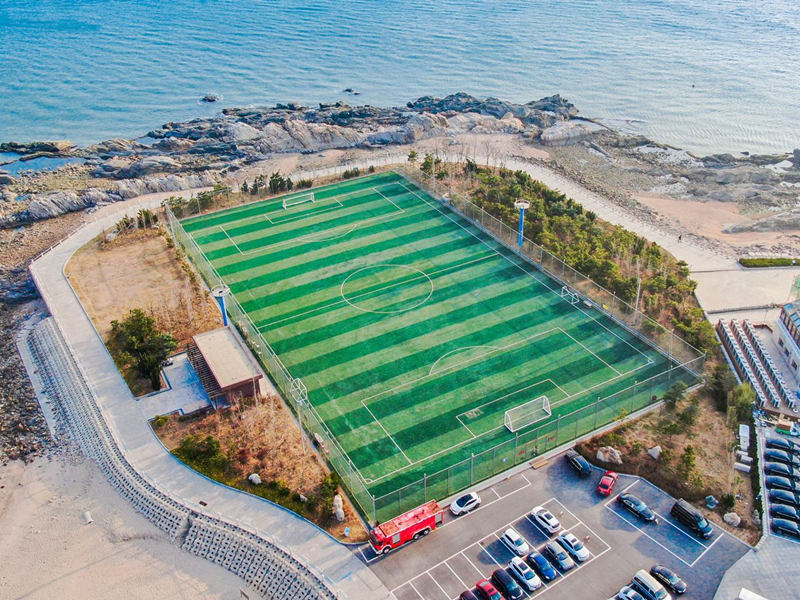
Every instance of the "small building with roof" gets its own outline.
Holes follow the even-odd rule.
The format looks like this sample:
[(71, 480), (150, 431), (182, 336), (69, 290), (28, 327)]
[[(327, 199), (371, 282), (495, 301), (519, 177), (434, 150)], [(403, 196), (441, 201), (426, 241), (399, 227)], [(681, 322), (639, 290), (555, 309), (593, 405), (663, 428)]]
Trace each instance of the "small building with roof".
[(263, 375), (251, 356), (231, 330), (227, 326), (193, 336), (193, 343), (188, 350), (189, 359), (197, 372), (204, 388), (215, 407), (222, 405), (229, 405), (242, 398), (265, 394), (267, 390)]
[(791, 369), (795, 376), (800, 375), (800, 302), (795, 302), (784, 305), (776, 322), (776, 341), (781, 353), (783, 359)]

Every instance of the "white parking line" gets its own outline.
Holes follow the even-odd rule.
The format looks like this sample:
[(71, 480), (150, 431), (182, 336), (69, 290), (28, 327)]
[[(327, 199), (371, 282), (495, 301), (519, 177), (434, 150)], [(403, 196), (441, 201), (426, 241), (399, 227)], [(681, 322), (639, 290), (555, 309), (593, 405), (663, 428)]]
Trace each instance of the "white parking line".
[(413, 584), (412, 581), (409, 581), (408, 584), (417, 594), (420, 598), (421, 600), (425, 600), (424, 596), (421, 594)]
[(441, 586), (438, 582), (430, 573), (430, 571), (429, 571), (425, 573), (427, 574), (427, 576), (432, 580), (441, 591), (445, 599), (448, 600), (450, 599), (449, 595)]
[[(444, 590), (433, 575), (432, 571), (442, 565), (446, 565), (466, 589), (473, 589), (454, 570), (448, 562), (458, 555), (462, 556), (473, 568), (481, 578), (487, 577), (465, 552), (476, 546), (484, 553), (500, 568), (504, 568), (504, 564), (484, 545), (485, 540), (494, 538), (500, 540), (498, 532), (502, 532), (514, 523), (522, 519), (526, 519), (536, 525), (537, 530), (541, 531), (540, 527), (530, 519), (527, 512), (511, 521), (480, 540), (472, 543), (412, 578), (407, 583), (419, 594), (418, 590), (413, 586), (412, 582), (425, 575), (433, 579), (440, 589)], [(565, 512), (570, 514), (575, 521), (574, 525), (562, 531), (569, 531), (581, 525), (591, 533), (592, 540), (596, 540), (604, 545), (605, 549), (596, 554), (592, 554), (590, 558), (582, 563), (577, 563), (573, 569), (565, 573), (559, 571), (560, 575), (555, 581), (548, 583), (543, 582), (539, 595), (573, 574), (583, 566), (599, 558), (611, 550), (611, 546), (599, 536), (584, 522), (557, 500), (554, 496), (541, 504), (545, 505), (554, 502), (563, 508)], [(523, 590), (528, 598), (535, 594)], [(406, 584), (404, 583), (392, 590), (392, 593)], [(551, 540), (550, 536), (545, 533), (545, 537)], [(536, 547), (531, 545), (532, 550)]]
[(693, 567), (719, 540), (726, 532), (719, 530), (712, 525), (712, 528), (717, 532), (717, 536), (711, 544), (707, 546), (695, 538), (673, 523), (669, 519), (654, 511), (655, 515), (660, 518), (659, 522), (663, 522), (669, 525), (691, 541), (704, 548), (700, 555), (691, 562), (687, 562), (685, 559), (674, 552), (650, 535), (635, 523), (630, 520), (617, 511), (610, 507), (613, 499), (604, 505), (608, 509), (666, 551), (689, 567)]

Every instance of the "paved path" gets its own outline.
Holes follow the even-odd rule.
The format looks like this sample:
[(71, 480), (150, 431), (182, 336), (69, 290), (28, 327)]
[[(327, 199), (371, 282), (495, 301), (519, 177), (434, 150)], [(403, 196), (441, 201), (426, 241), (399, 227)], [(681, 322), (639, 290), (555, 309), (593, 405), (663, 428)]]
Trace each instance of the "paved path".
[(47, 305), (87, 377), (102, 412), (123, 453), (136, 471), (163, 491), (208, 514), (215, 514), (223, 519), (255, 532), (289, 552), (332, 585), (341, 598), (378, 600), (389, 598), (388, 591), (372, 572), (353, 556), (350, 550), (313, 525), (291, 513), (256, 497), (219, 485), (199, 475), (172, 457), (160, 443), (142, 415), (140, 409), (64, 275), (64, 267), (73, 253), (116, 222), (124, 213), (144, 207), (155, 208), (170, 193), (149, 195), (105, 207), (96, 213), (95, 219), (32, 263), (31, 271)]

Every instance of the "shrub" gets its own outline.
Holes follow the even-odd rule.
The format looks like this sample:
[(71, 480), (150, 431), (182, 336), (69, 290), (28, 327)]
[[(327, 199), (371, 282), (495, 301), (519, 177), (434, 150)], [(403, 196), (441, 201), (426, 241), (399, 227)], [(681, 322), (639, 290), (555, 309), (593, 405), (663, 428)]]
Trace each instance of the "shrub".
[(740, 258), (738, 263), (747, 268), (779, 267), (786, 266), (792, 266), (798, 264), (800, 259), (796, 258), (772, 257), (767, 257), (765, 258)]
[(158, 428), (163, 427), (167, 423), (169, 419), (169, 415), (157, 415), (152, 421), (153, 427)]
[(302, 189), (311, 188), (314, 182), (310, 179), (301, 179), (295, 183), (295, 189)]
[(684, 382), (678, 381), (671, 386), (664, 394), (662, 398), (666, 407), (671, 410), (674, 410), (679, 402), (683, 400), (687, 386)]
[(720, 502), (720, 506), (724, 512), (730, 512), (733, 508), (735, 504), (735, 496), (731, 493), (726, 493), (721, 495)]

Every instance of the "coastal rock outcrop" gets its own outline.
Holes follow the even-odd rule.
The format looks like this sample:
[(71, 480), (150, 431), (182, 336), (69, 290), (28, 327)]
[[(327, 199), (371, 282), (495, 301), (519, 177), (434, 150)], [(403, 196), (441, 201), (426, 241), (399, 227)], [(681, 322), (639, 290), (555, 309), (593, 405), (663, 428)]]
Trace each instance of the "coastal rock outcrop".
[(10, 152), (22, 155), (42, 154), (44, 155), (65, 156), (73, 154), (78, 148), (68, 140), (54, 140), (50, 141), (38, 141), (27, 143), (10, 142), (0, 143), (0, 152)]

